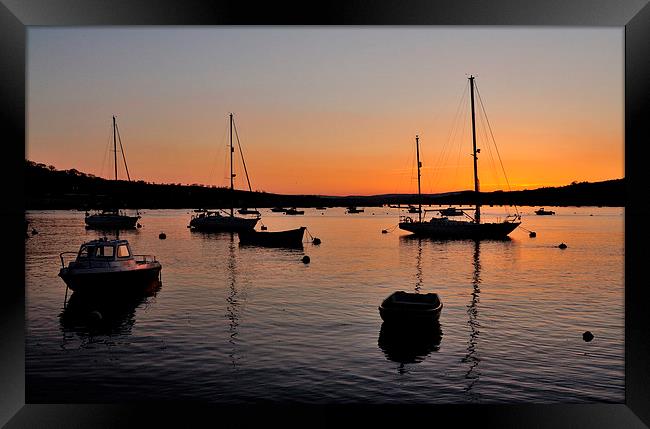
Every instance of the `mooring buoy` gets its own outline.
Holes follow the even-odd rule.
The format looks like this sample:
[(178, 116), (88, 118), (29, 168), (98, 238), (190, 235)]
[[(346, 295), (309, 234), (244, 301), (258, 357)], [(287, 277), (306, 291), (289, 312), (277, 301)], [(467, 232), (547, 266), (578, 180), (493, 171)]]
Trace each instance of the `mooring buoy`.
[(585, 342), (589, 342), (593, 340), (594, 336), (590, 331), (585, 331), (583, 334), (583, 339)]
[(568, 247), (565, 243), (561, 243), (560, 245), (557, 246), (561, 249), (564, 249)]
[(159, 235), (159, 239), (164, 240), (162, 239), (166, 239), (166, 234), (163, 232), (162, 231)]
[(310, 257), (306, 255), (304, 257), (303, 255), (302, 261), (304, 264), (308, 264), (310, 261)]
[(385, 229), (381, 231), (383, 235), (384, 234), (387, 234), (389, 232)]

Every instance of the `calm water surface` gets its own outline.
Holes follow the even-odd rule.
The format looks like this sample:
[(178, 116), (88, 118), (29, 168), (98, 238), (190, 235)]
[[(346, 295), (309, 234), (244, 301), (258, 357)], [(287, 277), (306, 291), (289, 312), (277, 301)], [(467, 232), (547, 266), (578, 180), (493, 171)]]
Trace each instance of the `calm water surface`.
[[(108, 303), (88, 303), (68, 293), (65, 312), (66, 287), (58, 276), (60, 251), (77, 250), (82, 242), (98, 237), (99, 233), (84, 228), (83, 211), (30, 211), (26, 217), (39, 234), (26, 239), (26, 402), (115, 402), (164, 399), (185, 399), (226, 403), (285, 401), (309, 403), (377, 403), (624, 402), (624, 208), (558, 207), (556, 216), (535, 216), (532, 207), (523, 207), (523, 227), (538, 232), (535, 239), (519, 227), (507, 241), (442, 241), (408, 238), (408, 233), (396, 229), (397, 209), (367, 208), (364, 213), (349, 215), (341, 207), (320, 211), (305, 208), (305, 216), (288, 216), (262, 208), (262, 222), (272, 230), (307, 226), (310, 233), (323, 241), (319, 246), (306, 243), (303, 251), (239, 246), (237, 235), (196, 233), (187, 229), (191, 210), (145, 210), (139, 230), (119, 233), (137, 254), (154, 254), (162, 264), (162, 286), (153, 296)], [(437, 292), (444, 303), (439, 329), (422, 332), (396, 332), (383, 326), (377, 307), (394, 290)], [(500, 208), (484, 208), (484, 219), (498, 215)], [(594, 341), (584, 342), (581, 335), (587, 329), (595, 334)], [(95, 308), (104, 316), (98, 322), (91, 317)], [(302, 255), (310, 255), (311, 264), (302, 264)], [(562, 241), (569, 246), (563, 250), (556, 247)], [(167, 240), (157, 237), (164, 230)]]

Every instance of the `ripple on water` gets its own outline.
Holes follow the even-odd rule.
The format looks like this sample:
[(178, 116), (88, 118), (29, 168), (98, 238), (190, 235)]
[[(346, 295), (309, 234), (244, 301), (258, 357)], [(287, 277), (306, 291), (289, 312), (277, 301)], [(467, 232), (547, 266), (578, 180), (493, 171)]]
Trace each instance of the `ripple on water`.
[[(26, 241), (26, 397), (29, 402), (106, 402), (181, 398), (226, 403), (277, 401), (320, 403), (615, 402), (624, 401), (623, 210), (607, 208), (558, 208), (555, 219), (527, 218), (528, 228), (539, 233), (535, 240), (517, 229), (508, 242), (446, 241), (407, 239), (398, 230), (391, 234), (378, 233), (396, 220), (398, 214), (346, 216), (340, 208), (292, 219), (263, 210), (264, 221), (271, 231), (304, 225), (324, 242), (319, 246), (305, 245), (303, 251), (239, 247), (236, 234), (196, 234), (187, 229), (188, 210), (148, 210), (143, 216), (144, 229), (122, 233), (137, 253), (154, 253), (163, 265), (163, 285), (155, 295), (116, 314), (106, 326), (92, 326), (82, 319), (62, 322), (65, 287), (57, 275), (60, 265), (58, 254), (98, 235), (83, 227), (83, 212), (64, 211), (31, 212), (26, 215), (40, 234)], [(417, 289), (439, 293), (444, 303), (438, 338), (399, 334), (386, 337), (376, 306), (393, 291)], [(593, 331), (595, 339), (587, 344), (581, 338), (585, 330)], [(560, 241), (570, 244), (563, 252), (555, 248)], [(303, 254), (312, 257), (309, 266), (300, 262)], [(168, 240), (158, 240), (158, 232), (165, 231)]]

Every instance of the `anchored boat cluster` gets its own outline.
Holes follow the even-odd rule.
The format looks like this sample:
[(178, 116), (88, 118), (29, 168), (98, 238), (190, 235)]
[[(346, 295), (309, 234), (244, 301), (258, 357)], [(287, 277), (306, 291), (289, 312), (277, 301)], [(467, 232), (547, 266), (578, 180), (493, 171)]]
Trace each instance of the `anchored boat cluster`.
[[(70, 289), (79, 290), (98, 288), (102, 285), (127, 285), (136, 283), (142, 285), (159, 278), (162, 266), (153, 256), (133, 255), (127, 240), (109, 240), (104, 238), (82, 244), (75, 260), (66, 266), (64, 260), (65, 252), (61, 254), (62, 267), (59, 274)], [(502, 222), (481, 222), (481, 204), (466, 208), (447, 207), (443, 209), (423, 210), (421, 195), (421, 169), (419, 136), (415, 135), (417, 161), (418, 205), (409, 205), (408, 214), (417, 214), (417, 217), (401, 216), (397, 226), (416, 235), (445, 239), (464, 239), (505, 238), (522, 223), (520, 214), (506, 216)], [(254, 229), (261, 219), (258, 209), (240, 208), (237, 213), (251, 217), (236, 216), (234, 198), (228, 210), (213, 210), (199, 209), (191, 216), (188, 227), (192, 230), (207, 232), (237, 232), (241, 244), (279, 247), (302, 247), (305, 227), (282, 231), (268, 231), (263, 224), (260, 232)], [(417, 292), (396, 291), (384, 300), (379, 307), (380, 316), (385, 322), (413, 324), (438, 322), (443, 305), (439, 296), (434, 293), (421, 294)], [(139, 226), (140, 215), (129, 216), (114, 207), (92, 215), (86, 213), (85, 222), (88, 227), (118, 229)], [(478, 157), (480, 151), (477, 147), (475, 109), (475, 76), (469, 76), (470, 93), (474, 190), (479, 194)], [(232, 112), (229, 116), (230, 138), (230, 190), (234, 191), (233, 157), (235, 152), (232, 137), (236, 138), (249, 190), (252, 191)], [(122, 151), (127, 177), (128, 169), (115, 117), (113, 115), (113, 133), (115, 172), (115, 180), (117, 180), (117, 141)], [(304, 215), (304, 209), (275, 207), (270, 210), (288, 215)], [(346, 213), (353, 214), (364, 212), (364, 208), (351, 207), (346, 208)], [(534, 213), (538, 215), (552, 215), (556, 213), (541, 208)], [(426, 212), (438, 212), (439, 216), (426, 220)], [(320, 239), (312, 237), (312, 244), (319, 245)], [(310, 257), (304, 256), (303, 262), (308, 263)], [(158, 238), (165, 239), (166, 235), (162, 232)], [(536, 234), (530, 230), (530, 237)], [(324, 206), (316, 210), (326, 210)]]

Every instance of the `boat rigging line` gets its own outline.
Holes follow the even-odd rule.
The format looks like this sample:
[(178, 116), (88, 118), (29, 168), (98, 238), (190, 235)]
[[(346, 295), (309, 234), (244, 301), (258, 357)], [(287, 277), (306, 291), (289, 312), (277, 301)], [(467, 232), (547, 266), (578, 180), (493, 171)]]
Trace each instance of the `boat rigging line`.
[[(321, 243), (321, 241), (318, 237), (314, 237), (306, 227), (305, 230), (305, 231), (310, 238), (310, 239), (312, 243), (317, 245)], [(308, 241), (304, 241), (302, 242), (306, 242)]]
[[(242, 148), (238, 134), (238, 133), (236, 125), (233, 118), (233, 127), (235, 134), (243, 166), (248, 186), (251, 193), (253, 192), (252, 189), (245, 161)], [(257, 210), (257, 207), (252, 207), (256, 210)]]
[(389, 228), (381, 230), (383, 231), (381, 232), (385, 234), (388, 233), (393, 232), (397, 227), (398, 229), (399, 224), (395, 224)]
[[(485, 110), (483, 102), (477, 85), (475, 83), (476, 87), (476, 92), (478, 96), (480, 106), (484, 116), (487, 123), (491, 138), (496, 150), (497, 154), (506, 183), (510, 192), (511, 188), (503, 164), (499, 151), (494, 138), (493, 132), (490, 124), (489, 119)], [(515, 211), (519, 216), (519, 212), (515, 204)]]
[(115, 123), (115, 127), (118, 139), (120, 146), (120, 151), (121, 151), (124, 163), (128, 181), (130, 182), (131, 181), (125, 156), (125, 152), (121, 141), (121, 137), (119, 131), (119, 129), (116, 122)]
[[(123, 146), (121, 139), (120, 133), (114, 116), (114, 125), (118, 140), (119, 141), (120, 149), (125, 167), (125, 169), (127, 176), (128, 181), (131, 182), (130, 176)], [(138, 215), (140, 214), (138, 209), (136, 207), (136, 214)], [(116, 172), (117, 170), (117, 165), (116, 167)], [(117, 180), (117, 175), (116, 178)]]

